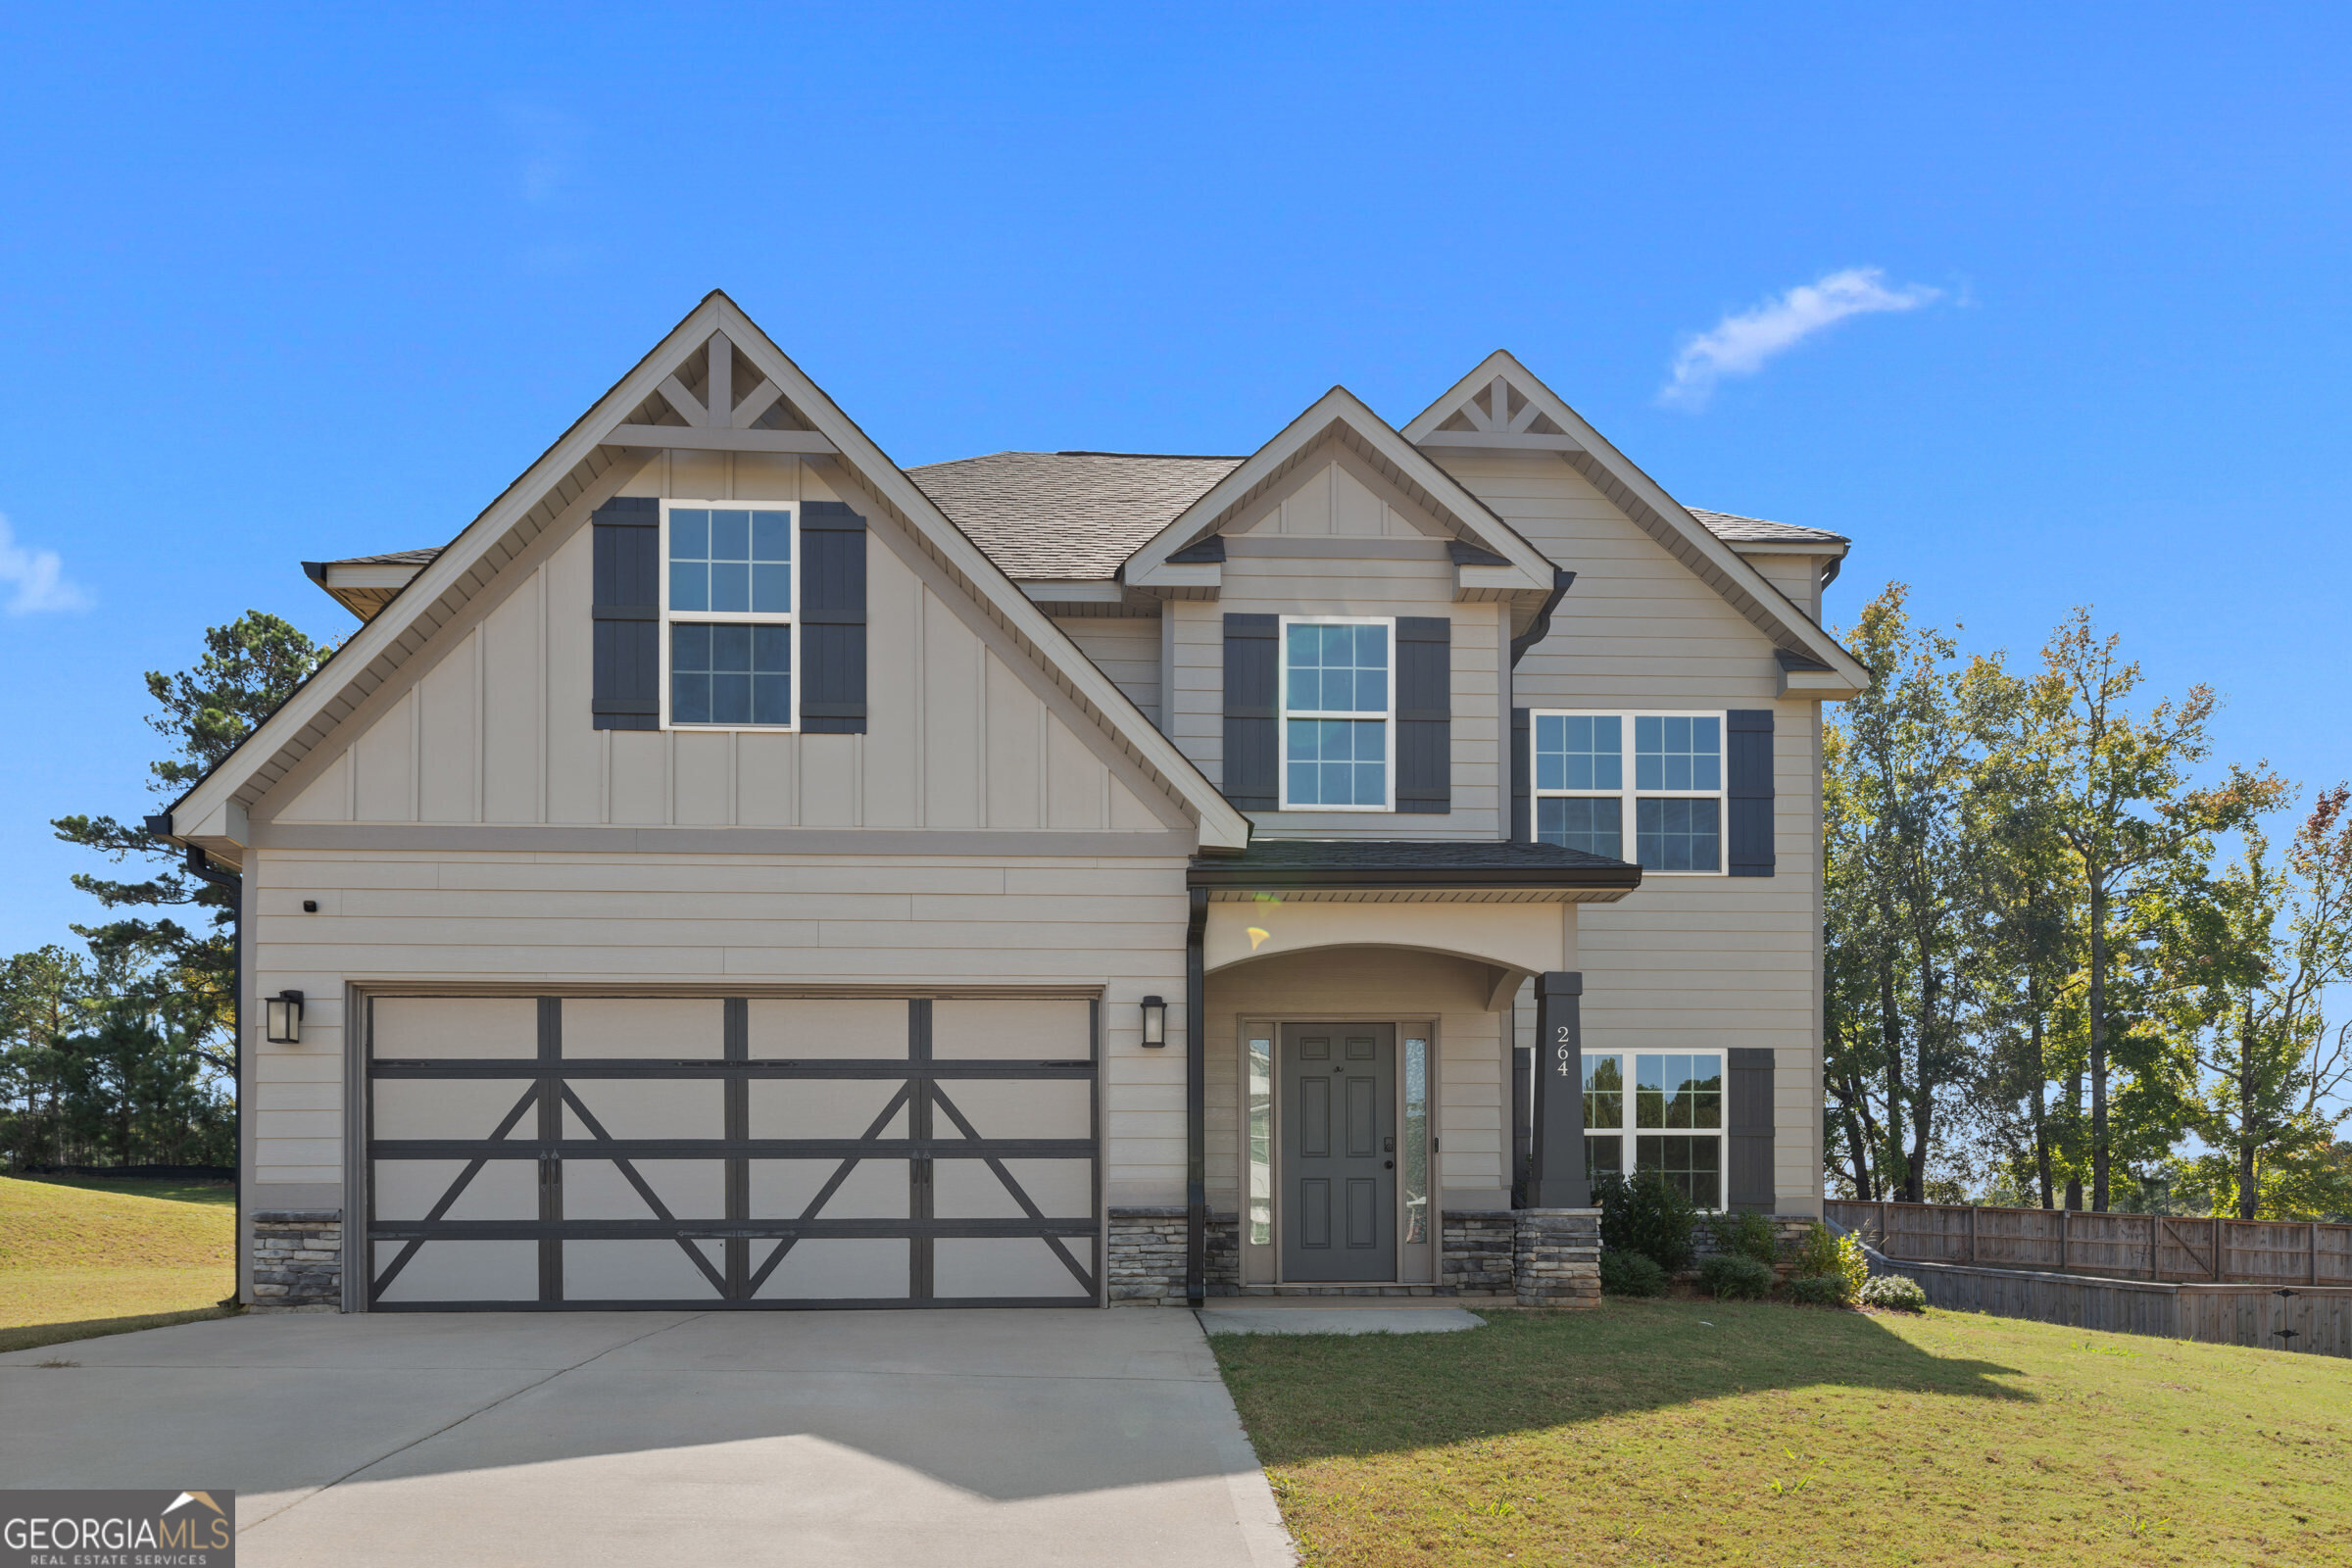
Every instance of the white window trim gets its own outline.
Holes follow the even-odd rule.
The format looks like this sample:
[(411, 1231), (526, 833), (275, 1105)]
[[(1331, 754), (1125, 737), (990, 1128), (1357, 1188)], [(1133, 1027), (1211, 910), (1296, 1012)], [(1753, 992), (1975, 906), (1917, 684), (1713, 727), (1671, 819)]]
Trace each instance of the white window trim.
[[(1618, 799), (1621, 803), (1621, 859), (1638, 862), (1638, 800), (1713, 800), (1718, 804), (1717, 865), (1710, 871), (1674, 871), (1642, 867), (1643, 876), (1724, 877), (1729, 875), (1729, 817), (1728, 813), (1729, 737), (1727, 710), (1531, 710), (1528, 766), (1531, 799)], [(1537, 720), (1547, 717), (1613, 717), (1621, 720), (1621, 790), (1544, 789), (1538, 786)], [(1712, 718), (1718, 721), (1718, 788), (1712, 791), (1637, 790), (1636, 722), (1640, 718)], [(1540, 806), (1530, 808), (1540, 820)]]
[[(1592, 1051), (1581, 1058), (1586, 1063), (1602, 1056), (1618, 1058), (1622, 1085), (1620, 1125), (1617, 1129), (1586, 1127), (1587, 1137), (1617, 1137), (1621, 1144), (1619, 1171), (1630, 1177), (1636, 1172), (1634, 1139), (1643, 1135), (1685, 1138), (1713, 1138), (1718, 1146), (1716, 1204), (1701, 1211), (1718, 1212), (1728, 1209), (1728, 1191), (1730, 1183), (1728, 1137), (1732, 1106), (1727, 1052), (1720, 1049), (1674, 1051), (1628, 1050)], [(1646, 1054), (1711, 1057), (1716, 1061), (1719, 1084), (1718, 1126), (1714, 1129), (1641, 1128), (1637, 1124), (1637, 1057)], [(1580, 1078), (1579, 1089), (1581, 1109), (1583, 1086)]]
[[(801, 506), (799, 502), (681, 499), (662, 501), (658, 548), (660, 596), (659, 644), (660, 728), (689, 733), (721, 733), (751, 731), (773, 733), (797, 733), (802, 687), (802, 651), (798, 611), (804, 593), (804, 568), (801, 530)], [(670, 712), (672, 690), (671, 657), (673, 613), (670, 604), (670, 514), (673, 508), (704, 510), (783, 511), (789, 515), (793, 610), (785, 612), (680, 611), (674, 616), (689, 623), (783, 624), (790, 627), (791, 722), (784, 725), (749, 723), (675, 723)]]
[[(1286, 615), (1279, 616), (1277, 651), (1278, 689), (1276, 710), (1278, 729), (1278, 808), (1284, 810), (1366, 813), (1394, 812), (1396, 786), (1396, 689), (1397, 655), (1395, 617), (1333, 615)], [(1359, 711), (1311, 710), (1292, 713), (1289, 704), (1288, 631), (1295, 625), (1379, 625), (1387, 628), (1389, 652), (1384, 710), (1378, 716)], [(1382, 725), (1384, 797), (1380, 806), (1294, 804), (1290, 796), (1289, 723), (1294, 718), (1378, 722)]]

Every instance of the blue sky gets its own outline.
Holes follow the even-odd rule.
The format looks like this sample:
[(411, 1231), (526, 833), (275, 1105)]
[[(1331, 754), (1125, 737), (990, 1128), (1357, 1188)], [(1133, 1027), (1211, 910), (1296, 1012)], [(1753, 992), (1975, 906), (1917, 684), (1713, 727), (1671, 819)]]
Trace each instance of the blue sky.
[(1891, 577), (1975, 645), (2031, 652), (2071, 605), (2088, 603), (2166, 692), (2208, 680), (2228, 694), (2221, 752), (2317, 784), (2352, 774), (2343, 694), (2345, 542), (2352, 13), (2340, 8), (1669, 6), (1519, 9), (902, 8), (10, 8), (0, 22), (0, 648), (24, 677), (1, 686), (0, 952), (40, 944), (95, 911), (64, 880), (82, 861), (44, 826), (65, 810), (146, 810), (143, 670), (187, 664), (204, 626), (261, 607), (330, 637), (352, 624), (296, 563), (445, 541), (710, 287), (725, 287), (902, 464), (1015, 447), (1248, 452), (1335, 381), (1400, 423), (1494, 346), (1509, 347), (1681, 499), (1853, 535), (1833, 620)]

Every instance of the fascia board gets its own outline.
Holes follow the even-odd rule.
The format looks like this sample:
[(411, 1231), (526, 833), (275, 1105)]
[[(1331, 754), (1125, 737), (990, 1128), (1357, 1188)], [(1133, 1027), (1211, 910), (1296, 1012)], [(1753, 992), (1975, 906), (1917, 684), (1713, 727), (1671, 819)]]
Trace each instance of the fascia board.
[(1562, 454), (1564, 462), (1580, 456), (1593, 462), (1658, 517), (1675, 537), (1661, 541), (1746, 617), (1777, 639), (1785, 638), (1838, 669), (1863, 690), (1870, 684), (1867, 669), (1765, 579), (1751, 564), (1740, 558), (1736, 547), (1719, 539), (1507, 351), (1497, 350), (1405, 426), (1405, 440), (1424, 436), (1446, 416), (1461, 397), (1502, 374), (1585, 449), (1581, 454)]
[(728, 298), (714, 294), (719, 318), (713, 325), (749, 356), (815, 428), (832, 440), (858, 482), (895, 508), (1019, 636), (1038, 648), (1059, 678), (1103, 716), (1114, 735), (1196, 810), (1202, 847), (1238, 851), (1249, 844), (1250, 822), (1208, 780), (999, 567)]
[(1770, 542), (1725, 541), (1729, 548), (1742, 556), (1768, 555), (1773, 556), (1807, 556), (1842, 559), (1848, 553), (1849, 545), (1835, 542), (1774, 541)]
[(1139, 588), (1196, 586), (1194, 579), (1174, 579), (1165, 558), (1181, 549), (1336, 425), (1342, 425), (1407, 475), (1513, 563), (1526, 579), (1519, 585), (1529, 591), (1549, 591), (1551, 563), (1509, 524), (1346, 388), (1335, 386), (1291, 421), (1253, 455), (1195, 502), (1151, 540), (1129, 555), (1123, 568), (1124, 580)]
[(328, 589), (396, 589), (405, 587), (422, 568), (415, 564), (330, 565), (325, 570), (324, 586)]

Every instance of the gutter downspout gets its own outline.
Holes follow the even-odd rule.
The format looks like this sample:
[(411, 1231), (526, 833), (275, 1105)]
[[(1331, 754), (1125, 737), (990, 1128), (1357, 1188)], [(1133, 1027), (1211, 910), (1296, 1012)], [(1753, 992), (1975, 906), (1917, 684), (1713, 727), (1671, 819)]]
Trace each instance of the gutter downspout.
[[(242, 999), (245, 974), (243, 935), (242, 875), (213, 868), (204, 850), (194, 845), (185, 846), (185, 870), (205, 881), (230, 891), (232, 923), (232, 1080), (237, 1100), (236, 1136), (233, 1157), (233, 1232), (237, 1253), (232, 1279), (232, 1302), (241, 1301), (247, 1244), (243, 1222), (243, 1181), (246, 1148), (246, 1102), (243, 1069)], [(149, 817), (145, 825), (152, 836), (167, 839), (171, 832), (171, 814)]]
[(1548, 633), (1554, 612), (1565, 594), (1576, 578), (1576, 571), (1555, 567), (1552, 588), (1539, 610), (1538, 614), (1525, 633), (1511, 639), (1509, 646), (1509, 662), (1514, 669), (1525, 653), (1543, 640)]
[(1186, 1290), (1188, 1305), (1198, 1309), (1205, 1298), (1205, 1235), (1208, 1213), (1205, 1193), (1204, 1096), (1205, 1049), (1204, 936), (1209, 895), (1205, 888), (1190, 888), (1186, 945), (1187, 1119), (1187, 1251)]

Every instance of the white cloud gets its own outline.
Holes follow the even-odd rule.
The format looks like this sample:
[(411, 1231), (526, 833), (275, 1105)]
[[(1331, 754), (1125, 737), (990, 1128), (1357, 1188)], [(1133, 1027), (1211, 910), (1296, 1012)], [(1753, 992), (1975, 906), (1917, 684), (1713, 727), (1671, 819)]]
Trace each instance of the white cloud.
[(73, 612), (89, 608), (92, 601), (84, 591), (62, 576), (62, 560), (55, 551), (27, 549), (16, 542), (6, 515), (0, 514), (0, 586), (14, 586), (15, 592), (3, 608), (9, 616), (51, 612)]
[(1796, 286), (1749, 311), (1728, 314), (1710, 330), (1691, 337), (1676, 355), (1669, 382), (1659, 392), (1659, 402), (1696, 410), (1704, 407), (1720, 379), (1755, 374), (1774, 357), (1849, 316), (1913, 310), (1942, 297), (1939, 289), (1914, 284), (1892, 289), (1886, 286), (1882, 269), (1854, 268), (1829, 273), (1812, 283)]

